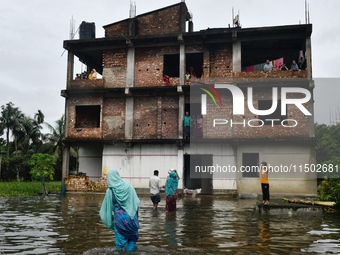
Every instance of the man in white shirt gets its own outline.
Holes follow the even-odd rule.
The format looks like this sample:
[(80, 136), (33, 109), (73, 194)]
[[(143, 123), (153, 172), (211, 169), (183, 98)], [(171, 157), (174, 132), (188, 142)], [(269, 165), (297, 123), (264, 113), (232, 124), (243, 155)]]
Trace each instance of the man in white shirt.
[(153, 202), (153, 209), (157, 209), (159, 203), (161, 199), (160, 196), (161, 182), (160, 178), (158, 176), (159, 172), (158, 170), (154, 170), (154, 175), (150, 178), (149, 182), (150, 194), (151, 201)]

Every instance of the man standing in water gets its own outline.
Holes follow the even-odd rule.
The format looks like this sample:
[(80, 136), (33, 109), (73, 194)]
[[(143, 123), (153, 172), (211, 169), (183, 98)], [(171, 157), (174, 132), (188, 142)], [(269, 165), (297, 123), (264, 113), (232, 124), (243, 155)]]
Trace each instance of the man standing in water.
[(149, 182), (150, 194), (151, 201), (153, 202), (153, 209), (157, 209), (159, 203), (161, 199), (160, 197), (161, 181), (159, 177), (158, 176), (159, 172), (158, 170), (154, 170), (154, 175), (150, 178)]
[(269, 205), (270, 196), (269, 191), (268, 170), (269, 171), (267, 164), (267, 162), (261, 162), (260, 171), (260, 179), (262, 191), (263, 196), (263, 200), (262, 204), (265, 205)]

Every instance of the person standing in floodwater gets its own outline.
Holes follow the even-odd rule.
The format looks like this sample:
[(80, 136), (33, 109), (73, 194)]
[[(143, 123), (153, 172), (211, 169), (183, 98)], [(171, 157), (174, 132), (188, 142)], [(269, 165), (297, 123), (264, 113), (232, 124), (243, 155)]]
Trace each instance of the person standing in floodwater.
[(178, 194), (178, 183), (179, 177), (177, 171), (174, 169), (170, 169), (169, 173), (169, 177), (167, 178), (165, 187), (166, 199), (166, 212), (176, 211), (176, 205)]
[[(116, 248), (121, 249), (125, 248), (127, 252), (133, 251), (139, 238), (138, 229), (140, 228), (138, 218), (138, 210), (140, 202), (135, 190), (131, 184), (122, 180), (117, 169), (113, 169), (108, 172), (108, 187), (100, 211), (100, 216), (104, 224), (109, 228), (114, 229), (115, 236)], [(113, 220), (112, 219), (112, 212), (114, 213)]]
[(161, 187), (162, 187), (160, 178), (158, 176), (159, 172), (158, 170), (154, 170), (154, 174), (149, 180), (150, 196), (151, 200), (153, 203), (153, 209), (157, 209), (159, 202), (161, 201), (160, 192)]
[(269, 191), (269, 187), (268, 172), (269, 168), (268, 167), (267, 162), (261, 162), (260, 169), (260, 180), (262, 191), (263, 196), (263, 200), (262, 204), (265, 205), (269, 205), (270, 196)]

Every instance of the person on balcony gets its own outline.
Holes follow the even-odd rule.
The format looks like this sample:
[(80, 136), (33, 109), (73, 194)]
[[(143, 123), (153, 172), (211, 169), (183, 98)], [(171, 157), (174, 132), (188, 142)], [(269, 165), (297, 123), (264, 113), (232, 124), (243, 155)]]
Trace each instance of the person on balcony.
[(185, 114), (184, 118), (183, 116), (184, 132), (184, 139), (189, 139), (190, 137), (190, 130), (191, 118), (188, 111)]
[(294, 71), (299, 71), (299, 68), (295, 60), (293, 60), (291, 66), (291, 70)]
[(264, 69), (262, 69), (266, 72), (271, 72), (273, 70), (273, 66), (271, 62), (268, 60), (266, 60), (266, 63), (264, 65)]
[(92, 80), (96, 80), (97, 78), (97, 73), (95, 69), (92, 69), (91, 74), (92, 72)]
[(186, 72), (185, 77), (186, 81), (190, 81), (190, 77), (191, 77), (189, 72)]
[(89, 75), (88, 74), (88, 79), (91, 80), (96, 80), (97, 76), (97, 73), (95, 69), (92, 69)]

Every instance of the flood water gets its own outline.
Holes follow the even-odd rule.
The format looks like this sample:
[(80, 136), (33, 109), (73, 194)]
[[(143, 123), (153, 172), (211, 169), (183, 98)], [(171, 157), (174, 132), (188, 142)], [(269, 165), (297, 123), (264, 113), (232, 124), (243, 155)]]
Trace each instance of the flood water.
[[(285, 209), (273, 209), (265, 211), (254, 210), (257, 201), (251, 199), (241, 200), (213, 197), (179, 198), (176, 213), (165, 214), (163, 198), (157, 210), (153, 210), (148, 196), (141, 197), (141, 207), (139, 212), (140, 222), (140, 237), (134, 254), (243, 254), (340, 254), (340, 217), (335, 214), (325, 214), (321, 210), (312, 208), (295, 210)], [(44, 197), (0, 198), (0, 254), (83, 254), (87, 255), (102, 254), (123, 254), (115, 249), (113, 231), (107, 229), (101, 222), (99, 215), (99, 210), (104, 194), (79, 194), (69, 193), (63, 197), (59, 195), (52, 195)]]

